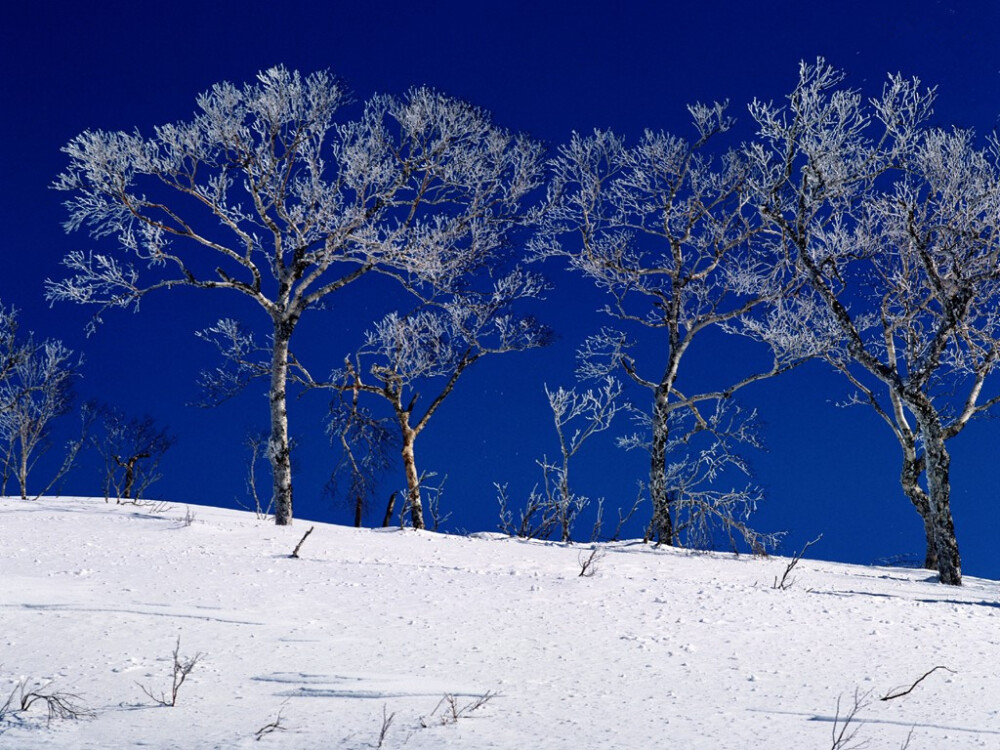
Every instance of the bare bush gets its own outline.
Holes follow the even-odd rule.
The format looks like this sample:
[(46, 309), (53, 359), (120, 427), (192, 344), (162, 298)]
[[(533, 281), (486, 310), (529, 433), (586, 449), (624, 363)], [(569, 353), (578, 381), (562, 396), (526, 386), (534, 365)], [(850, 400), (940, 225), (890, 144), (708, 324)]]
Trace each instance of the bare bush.
[(4, 702), (0, 706), (0, 722), (8, 717), (29, 711), (34, 705), (44, 705), (47, 712), (46, 722), (48, 726), (54, 720), (73, 720), (96, 717), (96, 712), (82, 703), (82, 698), (77, 694), (51, 689), (51, 683), (43, 683), (24, 678), (19, 680)]
[[(5, 330), (0, 331), (0, 411), (0, 463), (2, 467), (2, 493), (6, 494), (7, 481), (12, 477), (17, 480), (22, 499), (28, 499), (27, 478), (39, 459), (52, 446), (51, 433), (52, 421), (69, 413), (74, 399), (73, 384), (82, 361), (58, 340), (39, 341), (32, 332), (23, 337), (18, 333), (17, 311), (0, 309), (0, 324)], [(55, 479), (46, 487), (46, 491), (69, 469), (80, 448), (82, 441), (68, 445), (67, 460)]]
[(867, 745), (867, 742), (855, 743), (855, 739), (860, 727), (859, 726), (858, 714), (870, 705), (870, 691), (862, 694), (856, 687), (851, 705), (842, 715), (841, 696), (837, 697), (836, 710), (831, 731), (832, 742), (831, 750), (859, 750)]
[(516, 519), (508, 497), (508, 484), (494, 483), (498, 496), (500, 523), (499, 527), (502, 532), (509, 535), (527, 539), (547, 539), (557, 527), (558, 519), (552, 509), (546, 502), (546, 498), (537, 491), (537, 486), (533, 489)]
[(178, 636), (173, 654), (172, 667), (172, 682), (169, 697), (162, 691), (158, 693), (149, 687), (136, 683), (147, 696), (161, 706), (168, 707), (176, 707), (177, 697), (181, 687), (190, 673), (205, 655), (199, 651), (192, 657), (181, 657), (180, 652), (180, 636)]
[[(427, 728), (435, 724), (442, 725), (456, 724), (460, 719), (465, 718), (481, 708), (498, 695), (497, 691), (488, 691), (482, 695), (477, 697), (465, 704), (461, 704), (456, 696), (451, 694), (446, 694), (431, 713), (426, 717), (421, 718), (420, 723), (422, 727)], [(436, 720), (432, 722), (431, 718), (436, 716)]]
[[(859, 739), (858, 734), (864, 722), (860, 717), (861, 713), (871, 707), (872, 703), (871, 699), (872, 691), (861, 692), (855, 687), (851, 706), (842, 706), (842, 697), (838, 696), (836, 706), (836, 712), (832, 721), (831, 736), (831, 750), (862, 750), (872, 745), (868, 739)], [(898, 750), (908, 750), (913, 736), (912, 727)]]
[(158, 427), (151, 416), (136, 417), (127, 415), (124, 410), (110, 405), (89, 403), (88, 408), (93, 410), (97, 427), (91, 431), (89, 442), (96, 450), (104, 462), (104, 476), (103, 483), (106, 502), (113, 495), (119, 503), (124, 499), (136, 500), (145, 494), (149, 486), (160, 479), (159, 466), (164, 455), (177, 440), (164, 428)]

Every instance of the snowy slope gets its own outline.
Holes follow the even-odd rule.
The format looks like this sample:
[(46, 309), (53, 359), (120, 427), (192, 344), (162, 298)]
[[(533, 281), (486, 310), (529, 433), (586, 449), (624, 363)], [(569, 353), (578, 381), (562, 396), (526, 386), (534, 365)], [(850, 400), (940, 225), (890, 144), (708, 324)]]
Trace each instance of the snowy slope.
[[(593, 577), (579, 577), (581, 548), (485, 536), (473, 538), (394, 530), (359, 530), (318, 524), (295, 560), (288, 555), (311, 523), (280, 529), (247, 513), (175, 504), (163, 512), (87, 499), (0, 500), (0, 705), (22, 680), (46, 693), (75, 693), (96, 717), (47, 722), (44, 707), (8, 713), (0, 725), (0, 748), (377, 748), (384, 716), (394, 715), (382, 748), (494, 748), (543, 750), (593, 748), (830, 748), (838, 697), (842, 716), (853, 706), (856, 689), (869, 696), (851, 727), (874, 748), (900, 748), (912, 730), (909, 748), (1000, 748), (1000, 623), (996, 582), (968, 578), (962, 589), (941, 587), (924, 571), (859, 567), (802, 560), (787, 591), (771, 588), (788, 560), (690, 553), (627, 543), (604, 546)], [(202, 653), (172, 707), (158, 706), (142, 689), (170, 693), (174, 646), (179, 635), (181, 658)], [(903, 698), (877, 700), (940, 665), (950, 668), (932, 673)], [(275, 721), (280, 726), (257, 740), (254, 733)], [(464, 710), (490, 692), (480, 708)]]

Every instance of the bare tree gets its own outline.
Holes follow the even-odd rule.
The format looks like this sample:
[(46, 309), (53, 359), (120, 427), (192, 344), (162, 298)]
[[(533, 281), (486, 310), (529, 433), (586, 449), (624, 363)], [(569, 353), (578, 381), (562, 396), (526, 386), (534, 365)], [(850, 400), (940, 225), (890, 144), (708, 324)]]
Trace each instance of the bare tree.
[[(843, 75), (822, 61), (800, 67), (799, 82), (785, 107), (757, 102), (750, 109), (760, 126), (761, 142), (751, 151), (769, 185), (761, 203), (770, 238), (794, 263), (814, 303), (798, 324), (828, 332), (836, 342), (826, 356), (859, 390), (859, 398), (873, 406), (893, 430), (903, 450), (902, 486), (925, 520), (942, 584), (961, 585), (961, 563), (950, 506), (950, 455), (945, 442), (960, 432), (972, 417), (995, 405), (997, 398), (983, 398), (983, 389), (1000, 355), (1000, 179), (995, 142), (989, 152), (975, 147), (972, 133), (956, 130), (947, 132), (923, 126), (935, 97), (917, 81), (891, 75), (879, 98), (866, 102), (859, 93), (843, 88)], [(926, 478), (926, 491), (919, 486), (921, 470)]]
[(798, 352), (784, 361), (776, 357), (769, 369), (745, 373), (718, 391), (706, 392), (683, 385), (681, 362), (701, 334), (711, 329), (737, 330), (746, 314), (786, 291), (790, 282), (784, 264), (756, 239), (761, 223), (755, 218), (751, 166), (741, 154), (730, 151), (713, 158), (710, 148), (716, 139), (733, 125), (722, 104), (690, 106), (697, 138), (693, 141), (650, 131), (632, 148), (612, 132), (596, 131), (590, 138), (574, 134), (569, 144), (562, 147), (553, 163), (554, 174), (546, 219), (533, 247), (537, 258), (561, 257), (611, 296), (605, 312), (626, 324), (656, 331), (662, 356), (659, 373), (647, 374), (647, 365), (635, 361), (625, 348), (626, 335), (609, 329), (594, 339), (593, 350), (604, 354), (610, 367), (620, 366), (652, 396), (649, 489), (653, 503), (654, 528), (661, 542), (670, 544), (676, 538), (670, 512), (676, 495), (668, 480), (671, 413), (691, 409), (700, 423), (699, 403), (725, 398), (749, 383), (777, 374), (802, 361)]
[[(422, 306), (407, 316), (392, 312), (365, 334), (365, 343), (332, 377), (328, 386), (345, 393), (374, 395), (389, 405), (398, 430), (398, 439), (407, 485), (407, 505), (414, 528), (425, 528), (424, 509), (421, 497), (421, 475), (417, 467), (415, 452), (416, 440), (468, 369), (484, 357), (545, 346), (550, 340), (550, 331), (533, 318), (517, 315), (512, 309), (519, 300), (538, 297), (545, 288), (540, 278), (522, 271), (515, 271), (496, 281), (489, 291), (477, 293), (467, 290), (440, 305)], [(428, 394), (429, 402), (421, 408), (420, 396)]]
[[(29, 351), (19, 331), (18, 311), (12, 307), (8, 308), (0, 305), (0, 382), (7, 383), (16, 365), (28, 356)], [(16, 450), (17, 444), (11, 422), (0, 422), (0, 495), (6, 495), (9, 481), (17, 469)], [(10, 399), (15, 395), (16, 389), (5, 389), (4, 397)], [(0, 414), (13, 403), (6, 401), (0, 403)]]
[(0, 379), (6, 379), (16, 364), (24, 358), (25, 352), (22, 339), (19, 335), (18, 311), (12, 307), (6, 307), (0, 304)]
[(119, 251), (105, 253), (71, 252), (63, 261), (71, 276), (47, 283), (47, 299), (96, 304), (100, 313), (110, 307), (136, 307), (147, 293), (182, 286), (233, 291), (255, 301), (270, 321), (268, 373), (270, 413), (269, 458), (271, 462), (276, 524), (292, 522), (292, 485), (286, 398), (290, 370), (296, 369), (289, 342), (303, 314), (370, 273), (385, 273), (409, 288), (447, 288), (455, 277), (476, 266), (506, 241), (506, 231), (525, 197), (540, 184), (539, 145), (496, 128), (484, 112), (423, 87), (401, 97), (373, 96), (355, 121), (334, 122), (346, 97), (344, 86), (324, 71), (305, 77), (279, 66), (258, 74), (258, 82), (240, 87), (220, 82), (197, 99), (200, 111), (192, 120), (160, 126), (148, 137), (135, 132), (84, 131), (64, 148), (71, 162), (53, 186), (69, 193), (67, 231), (87, 228), (94, 239), (117, 238)]
[(51, 446), (50, 433), (53, 420), (70, 412), (74, 396), (73, 383), (79, 361), (70, 350), (57, 340), (37, 341), (32, 333), (14, 343), (16, 350), (6, 375), (0, 383), (0, 441), (3, 445), (3, 473), (4, 491), (8, 476), (13, 475), (18, 481), (21, 497), (27, 499), (27, 478), (37, 461)]
[(104, 493), (107, 501), (113, 493), (119, 502), (125, 499), (137, 500), (156, 481), (161, 478), (158, 469), (164, 454), (177, 440), (164, 428), (158, 427), (151, 416), (131, 417), (118, 407), (103, 404), (94, 406), (97, 415), (98, 431), (91, 434), (90, 442), (104, 462)]

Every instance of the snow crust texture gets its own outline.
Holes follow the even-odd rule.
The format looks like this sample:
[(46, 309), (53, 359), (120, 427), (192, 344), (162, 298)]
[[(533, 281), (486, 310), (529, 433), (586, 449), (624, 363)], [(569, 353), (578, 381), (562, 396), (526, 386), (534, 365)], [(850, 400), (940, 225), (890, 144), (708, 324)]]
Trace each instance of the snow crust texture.
[[(789, 560), (655, 549), (634, 541), (601, 546), (589, 578), (578, 575), (590, 546), (517, 541), (491, 534), (463, 537), (396, 529), (362, 530), (318, 524), (294, 560), (289, 555), (311, 522), (281, 528), (243, 512), (195, 506), (116, 506), (99, 499), (63, 498), (32, 501), (0, 499), (0, 706), (21, 683), (78, 696), (94, 718), (48, 721), (43, 707), (8, 712), (0, 723), (0, 748), (180, 748), (324, 748), (488, 748), (550, 750), (675, 747), (687, 750), (831, 748), (833, 727), (859, 702), (851, 728), (873, 748), (900, 748), (912, 732), (909, 748), (1000, 748), (1000, 625), (996, 582), (968, 577), (962, 588), (940, 586), (928, 571), (860, 567), (802, 559), (787, 590), (772, 588)], [(200, 656), (171, 707), (158, 706), (142, 688), (169, 693), (177, 637), (180, 657)], [(888, 701), (879, 698), (907, 688), (937, 665), (908, 695)]]

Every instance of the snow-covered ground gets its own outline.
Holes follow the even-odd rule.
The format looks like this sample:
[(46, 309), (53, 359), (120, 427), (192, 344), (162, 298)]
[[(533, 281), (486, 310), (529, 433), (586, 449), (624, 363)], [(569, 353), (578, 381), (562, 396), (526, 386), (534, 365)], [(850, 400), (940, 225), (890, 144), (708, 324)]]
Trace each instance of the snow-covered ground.
[[(378, 747), (385, 717), (391, 717), (382, 748), (629, 749), (832, 748), (835, 718), (862, 704), (848, 730), (858, 734), (843, 747), (900, 748), (912, 731), (909, 748), (1000, 748), (1000, 623), (997, 583), (968, 577), (962, 589), (939, 586), (926, 571), (858, 567), (802, 559), (787, 590), (772, 588), (789, 560), (686, 552), (627, 543), (601, 546), (590, 578), (578, 575), (590, 547), (527, 542), (490, 535), (463, 537), (399, 530), (361, 530), (318, 524), (295, 560), (288, 556), (311, 523), (278, 528), (247, 513), (195, 506), (136, 507), (89, 499), (0, 500), (0, 706), (13, 691), (15, 699), (0, 725), (1, 748), (293, 748), (297, 750)], [(19, 696), (34, 689), (44, 695), (75, 694), (94, 717), (49, 722), (42, 702), (17, 712)], [(181, 662), (200, 654), (171, 708), (159, 705), (146, 694), (170, 696), (177, 637)], [(879, 698), (906, 689), (937, 665), (909, 694), (886, 702)]]

